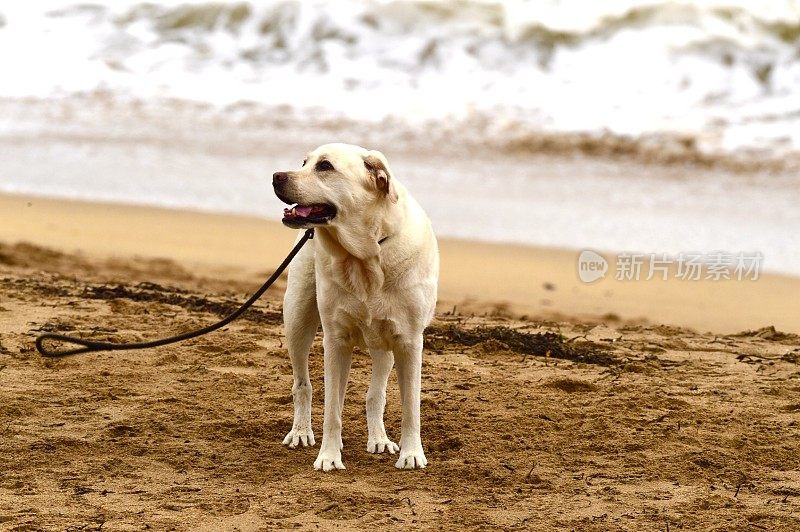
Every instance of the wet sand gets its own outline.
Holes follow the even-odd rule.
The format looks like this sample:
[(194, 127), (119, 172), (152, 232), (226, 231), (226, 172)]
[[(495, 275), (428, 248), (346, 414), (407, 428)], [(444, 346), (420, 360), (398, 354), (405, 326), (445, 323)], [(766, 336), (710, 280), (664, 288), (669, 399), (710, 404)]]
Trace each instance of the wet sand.
[[(440, 310), (451, 310), (454, 306), (463, 313), (502, 313), (551, 319), (602, 320), (610, 323), (667, 324), (726, 334), (769, 326), (800, 334), (800, 299), (790, 295), (800, 293), (800, 278), (764, 274), (756, 281), (682, 281), (677, 279), (642, 281), (615, 281), (612, 271), (605, 280), (586, 285), (577, 277), (577, 251), (441, 239), (442, 267), (440, 286)], [(295, 234), (278, 223), (255, 218), (112, 204), (45, 199), (27, 196), (0, 195), (0, 241), (8, 243), (25, 242), (99, 259), (139, 257), (172, 259), (200, 274), (255, 280), (279, 263), (291, 247)]]

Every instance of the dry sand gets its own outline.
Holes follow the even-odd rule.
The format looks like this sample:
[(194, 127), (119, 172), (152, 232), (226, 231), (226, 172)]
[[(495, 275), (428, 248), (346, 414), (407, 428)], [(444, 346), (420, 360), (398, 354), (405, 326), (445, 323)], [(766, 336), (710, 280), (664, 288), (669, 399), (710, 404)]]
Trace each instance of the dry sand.
[[(442, 309), (427, 334), (423, 382), (423, 439), (431, 466), (423, 471), (397, 472), (390, 457), (367, 454), (363, 399), (369, 375), (368, 356), (356, 357), (345, 411), (345, 472), (321, 475), (311, 468), (317, 449), (286, 450), (279, 442), (291, 425), (291, 369), (282, 345), (280, 315), (281, 284), (239, 322), (201, 339), (150, 351), (91, 354), (59, 360), (41, 359), (32, 348), (33, 335), (45, 330), (130, 340), (158, 337), (211, 322), (237, 306), (283, 256), (294, 235), (275, 224), (256, 219), (6, 196), (0, 205), (0, 527), (17, 530), (268, 529), (341, 529), (474, 528), (534, 530), (795, 530), (800, 528), (800, 337), (766, 327), (798, 332), (797, 279), (767, 276), (754, 283), (614, 283), (585, 286), (576, 279), (573, 252), (443, 241)], [(321, 344), (313, 347), (314, 425), (319, 437), (322, 405)], [(399, 395), (392, 377), (387, 410), (387, 429), (396, 439), (399, 428)]]

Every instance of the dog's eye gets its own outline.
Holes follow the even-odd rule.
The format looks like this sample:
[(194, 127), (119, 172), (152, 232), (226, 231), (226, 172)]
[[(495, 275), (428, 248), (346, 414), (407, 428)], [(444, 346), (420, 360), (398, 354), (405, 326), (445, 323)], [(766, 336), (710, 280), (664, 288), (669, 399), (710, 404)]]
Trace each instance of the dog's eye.
[(307, 161), (307, 159), (304, 159), (301, 165), (301, 167), (304, 167), (306, 165)]
[(332, 164), (328, 161), (326, 160), (322, 160), (324, 161), (319, 161), (316, 165), (315, 169), (318, 171), (330, 171), (334, 170), (334, 168)]

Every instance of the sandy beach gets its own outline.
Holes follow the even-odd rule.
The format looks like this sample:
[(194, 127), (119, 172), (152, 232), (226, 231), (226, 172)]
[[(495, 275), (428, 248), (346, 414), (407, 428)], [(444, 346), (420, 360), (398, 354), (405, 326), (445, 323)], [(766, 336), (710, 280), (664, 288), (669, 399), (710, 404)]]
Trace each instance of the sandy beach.
[[(440, 287), (440, 310), (447, 311), (455, 307), (465, 314), (498, 313), (544, 319), (591, 320), (611, 323), (664, 324), (692, 328), (702, 332), (732, 333), (769, 326), (789, 332), (800, 333), (800, 300), (787, 295), (800, 292), (800, 278), (767, 274), (754, 281), (682, 281), (678, 279), (639, 281), (617, 281), (611, 276), (595, 284), (582, 284), (577, 273), (578, 251), (485, 243), (441, 238), (442, 268)], [(95, 259), (127, 259), (131, 257), (173, 260), (194, 272), (226, 279), (232, 276), (255, 283), (283, 259), (296, 234), (276, 222), (250, 217), (181, 211), (126, 205), (59, 200), (17, 195), (0, 195), (0, 240), (9, 244), (25, 242), (68, 253), (79, 253)]]
[[(491, 0), (181, 1), (0, 2), (0, 414), (0, 531), (277, 530), (800, 531), (800, 55), (798, 51), (798, 0), (776, 2), (633, 0), (623, 2)], [(285, 257), (298, 234), (280, 224), (286, 206), (275, 194), (273, 173), (301, 168), (324, 190), (293, 199), (331, 204), (340, 216), (350, 215), (336, 173), (383, 188), (400, 182), (427, 213), (438, 239), (441, 258), (438, 307), (423, 339), (421, 436), (428, 468), (398, 472), (393, 456), (368, 454), (365, 403), (371, 368), (369, 354), (356, 349), (342, 418), (344, 471), (326, 474), (312, 470), (321, 443), (324, 388), (322, 330), (311, 347), (312, 421), (317, 447), (291, 450), (281, 444), (293, 424), (292, 371), (283, 335), (284, 276), (247, 312), (215, 333), (161, 348), (44, 358), (35, 349), (37, 335), (48, 332), (124, 343), (159, 339), (214, 324), (239, 308)], [(380, 169), (368, 158), (322, 163), (307, 154), (336, 141), (382, 152)], [(391, 374), (385, 418), (389, 439), (400, 442), (401, 404), (396, 375)], [(296, 215), (335, 211), (298, 204)]]
[[(214, 321), (235, 308), (255, 289), (290, 246), (295, 234), (276, 223), (246, 217), (7, 195), (0, 197), (0, 524), (11, 529), (239, 529), (424, 529), (480, 527), (526, 530), (792, 529), (800, 514), (798, 391), (800, 345), (797, 294), (800, 279), (767, 275), (755, 282), (650, 282), (583, 285), (575, 273), (576, 252), (442, 239), (441, 309), (426, 336), (423, 384), (423, 435), (430, 467), (413, 473), (395, 471), (389, 458), (367, 454), (363, 399), (370, 376), (367, 356), (356, 355), (345, 415), (345, 472), (322, 476), (311, 468), (316, 449), (286, 450), (280, 440), (291, 425), (291, 370), (281, 338), (281, 281), (247, 316), (218, 333), (185, 343), (145, 352), (100, 353), (56, 360), (42, 359), (33, 349), (33, 336), (45, 330), (127, 341), (163, 336)], [(387, 431), (397, 435), (400, 419), (399, 395), (392, 377), (387, 410)], [(319, 337), (312, 351), (312, 382), (322, 390), (322, 355)], [(314, 394), (314, 430), (320, 430), (322, 393)]]

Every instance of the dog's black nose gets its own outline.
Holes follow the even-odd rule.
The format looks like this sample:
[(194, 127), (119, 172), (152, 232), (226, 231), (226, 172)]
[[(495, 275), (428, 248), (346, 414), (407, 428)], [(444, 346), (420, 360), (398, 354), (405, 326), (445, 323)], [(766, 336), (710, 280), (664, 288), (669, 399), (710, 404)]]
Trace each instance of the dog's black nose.
[(284, 183), (288, 180), (288, 174), (285, 172), (275, 172), (273, 175), (273, 186), (278, 185)]

